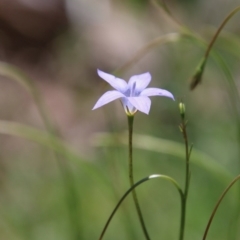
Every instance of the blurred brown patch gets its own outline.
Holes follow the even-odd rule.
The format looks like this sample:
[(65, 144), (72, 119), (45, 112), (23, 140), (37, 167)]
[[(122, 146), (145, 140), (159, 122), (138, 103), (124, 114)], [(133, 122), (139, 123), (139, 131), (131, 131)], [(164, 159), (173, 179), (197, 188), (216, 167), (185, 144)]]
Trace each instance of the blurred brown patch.
[(34, 54), (37, 57), (42, 51), (50, 46), (53, 39), (62, 31), (66, 28), (68, 24), (64, 4), (64, 0), (4, 0), (0, 0), (0, 55), (1, 60), (7, 60), (20, 52), (24, 52), (25, 55), (31, 55), (30, 59), (34, 58)]

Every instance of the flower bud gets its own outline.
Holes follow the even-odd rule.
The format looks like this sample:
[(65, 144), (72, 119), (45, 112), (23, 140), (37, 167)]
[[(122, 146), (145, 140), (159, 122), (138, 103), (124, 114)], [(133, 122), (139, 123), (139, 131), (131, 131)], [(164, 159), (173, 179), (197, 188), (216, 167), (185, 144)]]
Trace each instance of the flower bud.
[(205, 58), (201, 59), (201, 60), (195, 71), (195, 74), (193, 76), (191, 80), (190, 86), (190, 90), (194, 90), (197, 86), (200, 82), (201, 83), (203, 73), (206, 62), (206, 60), (208, 59)]
[(181, 102), (180, 101), (179, 106), (180, 114), (182, 118), (183, 120), (185, 116), (185, 104)]

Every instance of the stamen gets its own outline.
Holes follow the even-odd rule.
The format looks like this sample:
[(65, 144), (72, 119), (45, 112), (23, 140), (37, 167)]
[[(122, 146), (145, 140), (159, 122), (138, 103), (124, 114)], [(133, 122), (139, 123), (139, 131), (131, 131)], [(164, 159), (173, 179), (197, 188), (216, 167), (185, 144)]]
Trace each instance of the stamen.
[(136, 81), (135, 83), (134, 81), (133, 86), (131, 89), (130, 97), (131, 96), (135, 96), (135, 95)]

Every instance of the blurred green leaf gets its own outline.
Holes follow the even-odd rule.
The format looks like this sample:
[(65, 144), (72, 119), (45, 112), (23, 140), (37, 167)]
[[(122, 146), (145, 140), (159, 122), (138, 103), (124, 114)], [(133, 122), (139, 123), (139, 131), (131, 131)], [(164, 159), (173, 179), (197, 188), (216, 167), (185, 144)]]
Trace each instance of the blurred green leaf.
[(33, 83), (29, 77), (22, 71), (18, 68), (7, 63), (1, 62), (0, 63), (0, 75), (7, 77), (14, 80), (15, 81), (24, 87), (25, 90), (31, 94), (32, 94), (33, 88)]
[(39, 130), (35, 128), (27, 126), (26, 125), (14, 122), (0, 120), (0, 134), (13, 135), (11, 136), (20, 137), (35, 142), (56, 152), (62, 155), (66, 159), (72, 161), (79, 166), (79, 168), (87, 172), (88, 176), (98, 177), (98, 179), (106, 185), (107, 179), (96, 167), (93, 163), (83, 159), (80, 155), (73, 150), (68, 144), (56, 137), (42, 130)]
[(54, 132), (53, 126), (50, 122), (50, 119), (48, 115), (47, 111), (40, 94), (32, 79), (20, 69), (19, 68), (7, 63), (1, 62), (0, 63), (0, 75), (1, 75), (10, 79), (17, 82), (19, 84), (31, 95), (35, 103), (44, 122), (45, 126), (49, 132)]
[[(137, 134), (133, 135), (134, 142), (133, 147), (149, 151), (158, 152), (164, 154), (170, 155), (178, 158), (185, 161), (185, 148), (184, 144), (183, 144), (169, 140), (143, 135)], [(195, 164), (209, 172), (214, 175), (219, 179), (225, 182), (230, 180), (234, 177), (229, 171), (208, 155), (203, 152), (193, 148), (191, 156), (190, 162)], [(119, 145), (128, 145), (126, 134), (122, 133), (122, 134), (99, 133), (94, 136), (92, 141), (93, 145), (100, 147), (109, 147)]]

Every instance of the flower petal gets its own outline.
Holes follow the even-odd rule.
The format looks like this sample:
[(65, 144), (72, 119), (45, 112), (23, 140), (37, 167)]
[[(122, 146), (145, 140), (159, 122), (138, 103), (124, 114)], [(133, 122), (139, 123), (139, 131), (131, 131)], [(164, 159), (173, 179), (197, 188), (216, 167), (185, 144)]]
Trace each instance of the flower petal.
[(106, 104), (119, 98), (123, 97), (125, 96), (121, 93), (117, 91), (113, 90), (114, 91), (109, 91), (105, 93), (102, 95), (94, 106), (92, 110), (94, 110), (100, 107), (101, 107)]
[(107, 82), (114, 88), (119, 91), (123, 93), (124, 92), (127, 90), (128, 86), (125, 80), (118, 78), (117, 78), (114, 76), (110, 74), (104, 72), (98, 69), (97, 72), (99, 76)]
[(135, 75), (131, 77), (128, 83), (129, 88), (132, 89), (135, 82), (136, 82), (135, 92), (139, 94), (140, 92), (148, 86), (151, 80), (151, 75), (148, 71), (147, 73), (144, 73), (139, 75)]
[(148, 114), (150, 110), (151, 105), (151, 101), (150, 98), (146, 97), (147, 96), (143, 96), (141, 97), (129, 97), (127, 98), (132, 105), (138, 110), (146, 114)]
[(168, 91), (163, 89), (157, 88), (146, 88), (148, 89), (144, 89), (140, 94), (140, 96), (163, 96), (171, 98), (174, 100), (175, 100), (173, 94)]

